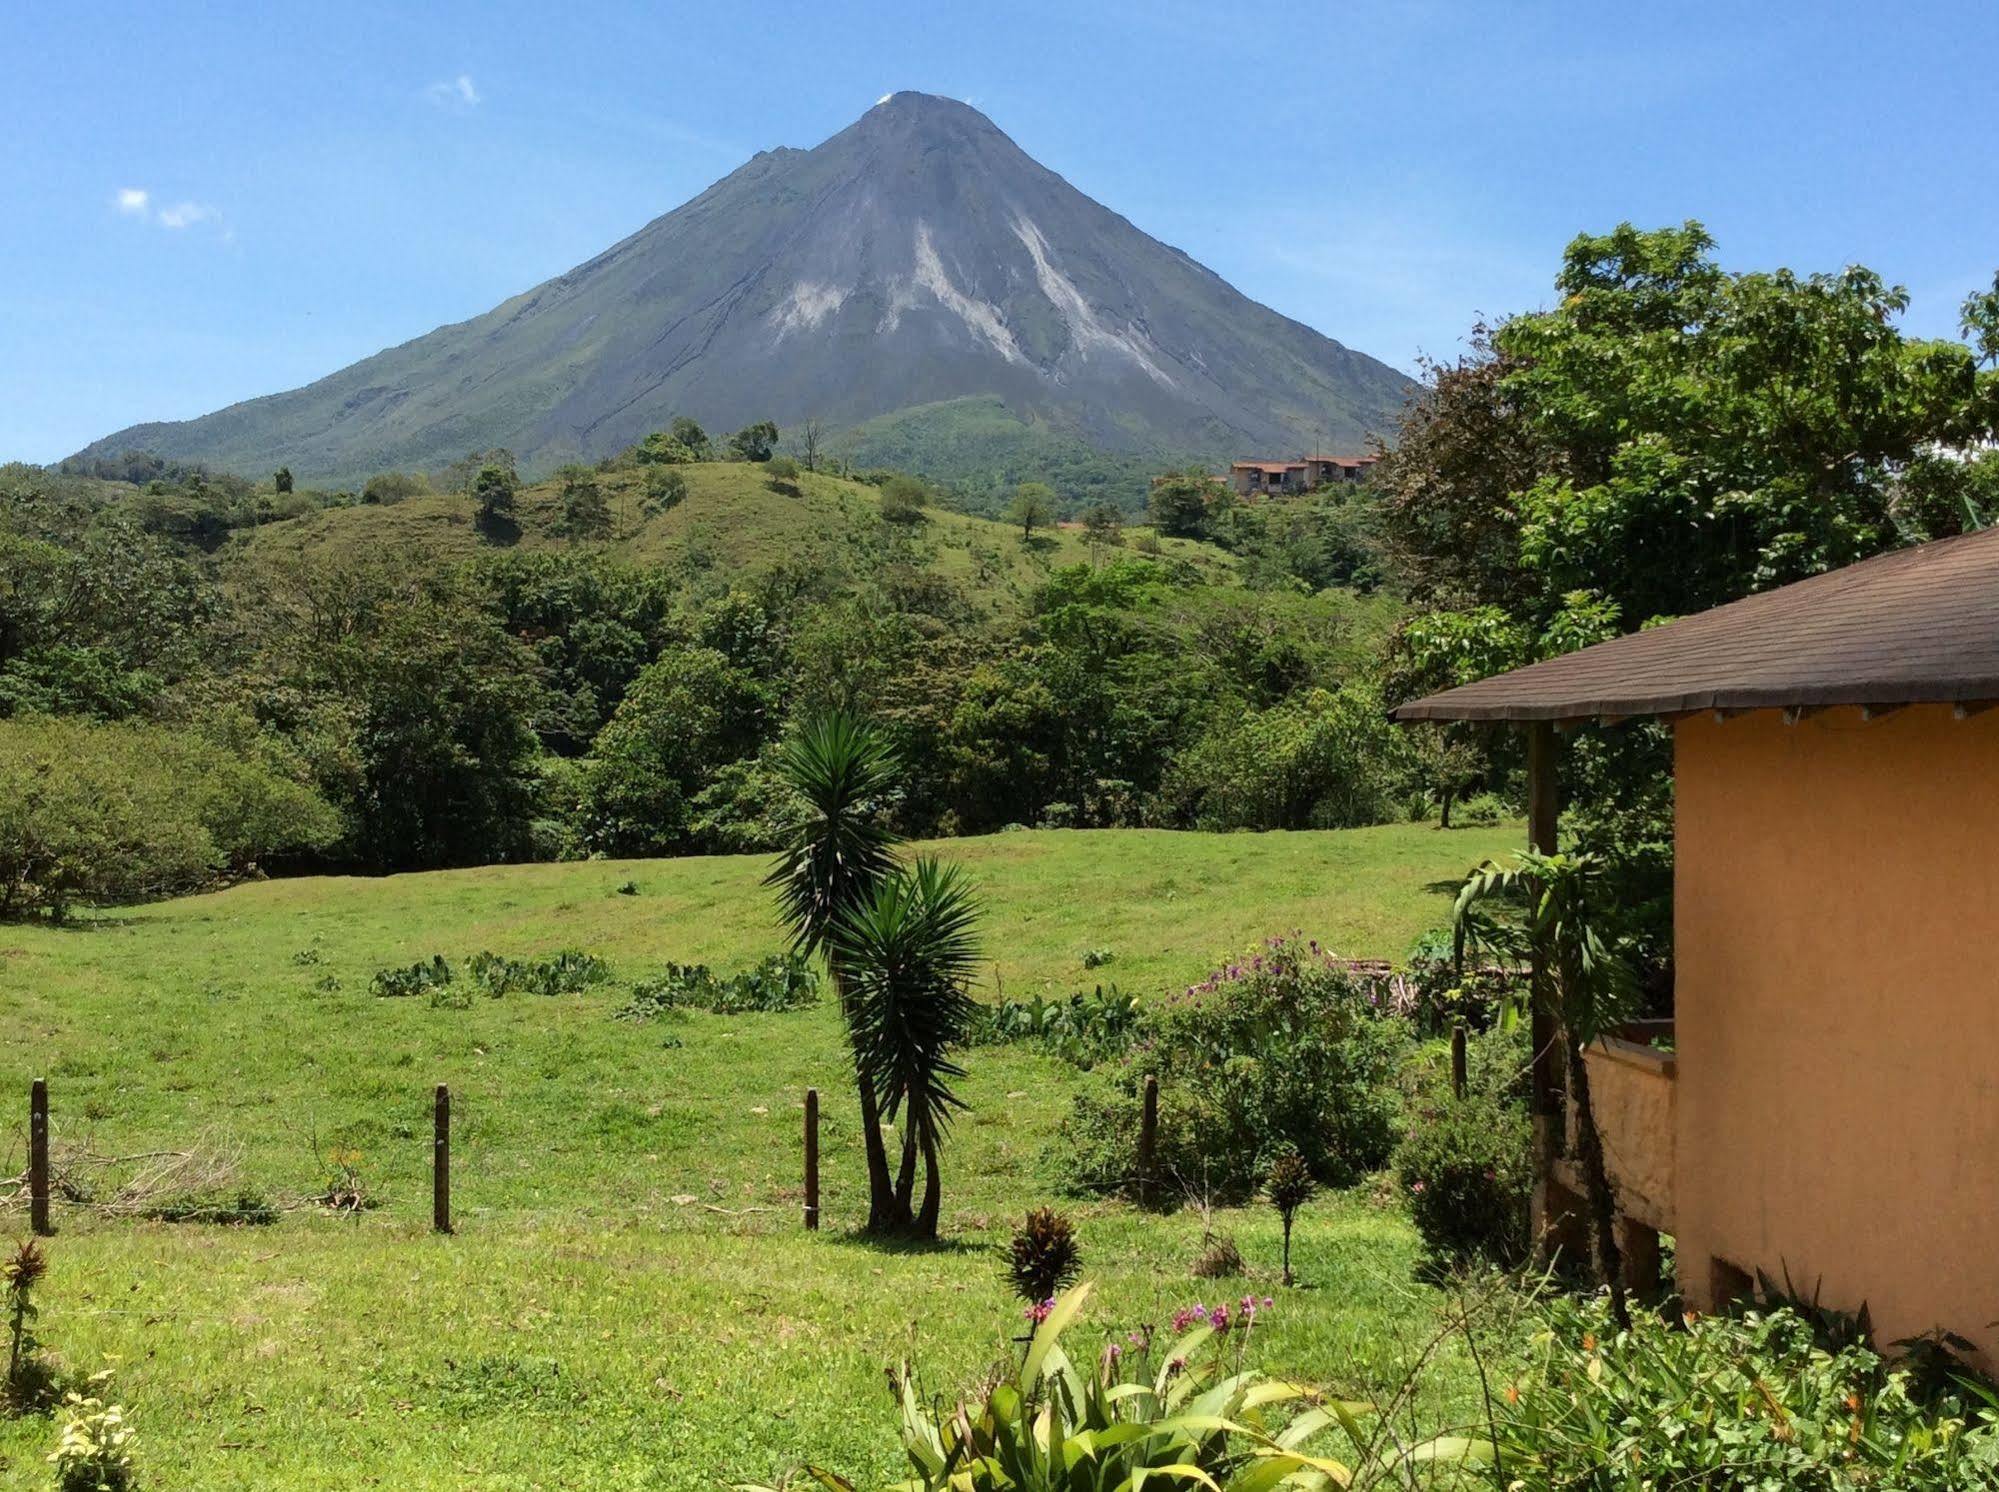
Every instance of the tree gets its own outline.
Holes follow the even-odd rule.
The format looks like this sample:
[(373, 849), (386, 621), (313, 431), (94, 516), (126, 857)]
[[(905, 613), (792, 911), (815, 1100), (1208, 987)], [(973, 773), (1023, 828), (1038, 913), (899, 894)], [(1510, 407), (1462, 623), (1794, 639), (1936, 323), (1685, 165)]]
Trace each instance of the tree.
[[(1614, 881), (1609, 862), (1595, 854), (1521, 851), (1505, 867), (1491, 861), (1469, 875), (1454, 904), (1454, 930), (1460, 949), (1475, 943), (1503, 956), (1531, 959), (1536, 972), (1535, 995), (1562, 1035), (1569, 1093), (1576, 1110), (1578, 1155), (1587, 1192), (1594, 1266), (1610, 1292), (1613, 1314), (1622, 1328), (1630, 1325), (1615, 1229), (1615, 1200), (1595, 1119), (1585, 1050), (1629, 1017), (1635, 991), (1634, 973), (1612, 938)], [(1486, 908), (1496, 900), (1525, 905), (1519, 921), (1495, 919)]]
[(888, 479), (880, 488), (880, 509), (882, 518), (887, 522), (906, 525), (923, 522), (923, 511), (929, 500), (928, 490), (920, 480), (910, 476), (899, 474)]
[(1179, 537), (1199, 537), (1205, 532), (1210, 509), (1226, 497), (1227, 489), (1218, 479), (1203, 471), (1190, 468), (1183, 471), (1167, 473), (1152, 480), (1148, 495), (1148, 513), (1153, 526), (1161, 535)]
[(730, 437), (730, 448), (733, 458), (741, 461), (761, 463), (769, 460), (779, 435), (777, 426), (771, 420), (762, 420), (746, 426)]
[(1035, 528), (1054, 524), (1056, 513), (1056, 495), (1051, 488), (1040, 482), (1029, 481), (1019, 484), (1007, 510), (1007, 520), (1021, 526), (1023, 542), (1030, 539)]
[(823, 436), (823, 426), (816, 417), (807, 417), (800, 429), (800, 450), (807, 470), (817, 471)]
[(633, 458), (639, 465), (651, 467), (685, 464), (701, 459), (696, 451), (677, 438), (664, 432), (654, 431), (647, 435), (633, 451)]
[(646, 473), (644, 487), (644, 508), (649, 515), (669, 511), (685, 499), (688, 489), (687, 479), (682, 473), (665, 467), (654, 467)]
[(282, 466), (274, 473), (273, 482), (275, 492), (279, 494), (290, 494), (294, 489), (294, 481), (292, 472), (288, 466)]
[(690, 452), (695, 460), (707, 460), (710, 454), (711, 443), (710, 438), (701, 425), (690, 417), (678, 416), (672, 420), (669, 429), (670, 437)]
[(1282, 1282), (1287, 1287), (1294, 1284), (1291, 1262), (1291, 1244), (1295, 1214), (1313, 1195), (1316, 1184), (1309, 1167), (1295, 1145), (1287, 1143), (1272, 1162), (1265, 1179), (1265, 1191), (1272, 1205), (1279, 1211), (1283, 1233)]
[(874, 900), (878, 885), (895, 873), (894, 836), (883, 815), (884, 800), (898, 787), (901, 769), (884, 735), (858, 716), (836, 711), (806, 721), (781, 745), (779, 760), (786, 777), (804, 803), (804, 815), (764, 881), (776, 891), (782, 917), (799, 953), (826, 958), (856, 1064), (856, 1081), (869, 1182), (869, 1233), (898, 1232), (908, 1213), (899, 1207), (881, 1130), (880, 1104), (855, 1035), (856, 1005), (845, 962), (836, 955), (838, 930)]
[(1103, 549), (1120, 547), (1123, 543), (1122, 514), (1115, 504), (1105, 501), (1098, 501), (1090, 506), (1083, 515), (1083, 531), (1094, 560), (1100, 560)]
[(510, 469), (490, 464), (481, 470), (472, 485), (471, 494), (477, 506), (479, 523), (483, 526), (494, 526), (502, 519), (511, 516), (519, 484), (518, 479)]
[(587, 466), (572, 464), (563, 468), (559, 474), (562, 482), (560, 498), (561, 512), (559, 527), (564, 536), (573, 539), (601, 537), (609, 532), (611, 527), (610, 510), (595, 472)]
[(375, 474), (365, 483), (362, 494), (362, 502), (372, 505), (389, 505), (401, 502), (413, 496), (429, 491), (429, 483), (422, 474), (391, 471)]
[[(976, 1008), (967, 991), (979, 955), (972, 927), (979, 915), (976, 901), (959, 871), (922, 856), (911, 867), (879, 877), (870, 896), (846, 911), (833, 932), (833, 954), (847, 1002), (851, 1038), (861, 1082), (872, 1089), (881, 1118), (900, 1123), (904, 1144), (893, 1196), (898, 1224), (920, 1238), (935, 1238), (941, 1205), (940, 1150), (952, 1111), (964, 1107), (949, 1085), (966, 1074), (949, 1054), (968, 1038)], [(911, 1211), (918, 1158), (925, 1174), (922, 1202)]]

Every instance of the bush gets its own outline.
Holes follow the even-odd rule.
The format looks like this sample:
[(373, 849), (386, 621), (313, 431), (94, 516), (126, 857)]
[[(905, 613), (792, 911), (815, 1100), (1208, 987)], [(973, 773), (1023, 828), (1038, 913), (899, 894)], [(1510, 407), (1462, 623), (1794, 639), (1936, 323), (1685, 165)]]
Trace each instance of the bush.
[(58, 1492), (123, 1492), (134, 1485), (135, 1467), (132, 1455), (133, 1432), (126, 1423), (123, 1407), (98, 1398), (111, 1376), (108, 1370), (92, 1376), (90, 1395), (72, 1393), (65, 1398), (65, 1415), (56, 1452), (49, 1459), (55, 1468)]
[(468, 967), (473, 978), (487, 995), (494, 997), (520, 992), (551, 996), (578, 993), (609, 978), (610, 968), (597, 956), (571, 948), (540, 959), (518, 960), (483, 951), (473, 956)]
[(765, 463), (766, 474), (773, 483), (788, 487), (798, 481), (801, 469), (795, 459), (784, 456), (774, 456)]
[(1427, 1249), (1440, 1261), (1459, 1262), (1482, 1258), (1506, 1266), (1524, 1260), (1530, 1242), (1529, 1201), (1532, 1185), (1530, 1126), (1524, 1107), (1470, 1091), (1462, 1100), (1446, 1096), (1415, 1120), (1395, 1153), (1396, 1176)]
[(1384, 822), (1393, 817), (1397, 757), (1405, 748), (1373, 690), (1350, 685), (1336, 692), (1311, 689), (1261, 711), (1227, 712), (1179, 758), (1163, 790), (1180, 820), (1202, 830), (1354, 827)]
[(1051, 999), (1037, 995), (1025, 1001), (1010, 999), (982, 1008), (974, 1024), (973, 1043), (1041, 1042), (1075, 1065), (1085, 1068), (1128, 1051), (1140, 1028), (1144, 1009), (1137, 997), (1121, 994), (1113, 984), (1107, 992), (1101, 985), (1088, 994), (1078, 992), (1065, 999)]
[(1271, 939), (1261, 948), (1149, 1012), (1143, 1039), (1091, 1090), (1077, 1096), (1059, 1143), (1076, 1185), (1095, 1190), (1124, 1190), (1134, 1178), (1141, 1086), (1148, 1071), (1160, 1079), (1157, 1163), (1161, 1173), (1222, 1200), (1246, 1200), (1262, 1186), (1268, 1165), (1287, 1144), (1295, 1146), (1318, 1183), (1348, 1186), (1389, 1160), (1395, 1141), (1398, 1098), (1392, 1079), (1410, 1034), (1377, 985), (1300, 939)]
[(376, 971), (370, 980), (370, 993), (379, 998), (407, 998), (449, 986), (454, 978), (453, 971), (441, 954), (434, 954), (429, 960), (417, 962), (403, 968), (387, 968)]
[(880, 514), (886, 522), (905, 525), (922, 522), (929, 499), (928, 490), (920, 480), (904, 475), (895, 475), (880, 486)]
[(59, 917), (76, 903), (114, 903), (184, 893), (231, 874), (245, 874), (270, 855), (327, 845), (341, 832), (337, 814), (309, 788), (257, 762), (243, 759), (195, 735), (147, 724), (100, 724), (74, 719), (22, 719), (0, 722), (0, 917), (42, 910)]
[(620, 1019), (650, 1019), (678, 1009), (696, 1008), (719, 1014), (790, 1011), (817, 1003), (820, 985), (818, 972), (802, 954), (787, 952), (770, 955), (751, 968), (720, 978), (708, 966), (671, 963), (659, 974), (634, 985), (628, 1003), (617, 1013)]
[(1524, 1492), (1627, 1487), (1700, 1488), (1729, 1492), (1779, 1488), (1816, 1492), (1872, 1487), (1925, 1492), (1999, 1486), (1999, 1421), (1990, 1402), (1973, 1405), (1962, 1388), (1931, 1405), (1920, 1403), (1905, 1369), (1889, 1370), (1871, 1349), (1855, 1343), (1832, 1350), (1815, 1342), (1811, 1324), (1789, 1309), (1693, 1319), (1673, 1326), (1641, 1313), (1628, 1333), (1617, 1332), (1604, 1303), (1555, 1300), (1520, 1381), (1496, 1398), (1497, 1433), (1507, 1484)]
[(652, 515), (669, 511), (685, 499), (688, 491), (688, 485), (685, 475), (669, 466), (653, 466), (646, 471), (643, 490), (643, 506), (646, 513)]

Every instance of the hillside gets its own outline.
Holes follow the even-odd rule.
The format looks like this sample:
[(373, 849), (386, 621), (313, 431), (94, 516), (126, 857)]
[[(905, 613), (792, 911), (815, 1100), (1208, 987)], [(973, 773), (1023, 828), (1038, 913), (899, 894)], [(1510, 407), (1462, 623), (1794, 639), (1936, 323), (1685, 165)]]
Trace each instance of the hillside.
[[(872, 573), (885, 559), (911, 564), (961, 585), (989, 610), (1012, 609), (1055, 568), (1087, 562), (1091, 551), (1074, 526), (1039, 532), (1025, 545), (1016, 526), (934, 507), (916, 524), (891, 526), (879, 523), (879, 492), (869, 484), (806, 471), (787, 489), (758, 464), (713, 462), (676, 467), (687, 478), (687, 498), (665, 512), (646, 512), (642, 470), (614, 470), (597, 476), (611, 514), (611, 532), (600, 539), (574, 540), (560, 534), (561, 483), (553, 480), (527, 486), (515, 501), (512, 546), (529, 551), (592, 549), (628, 561), (749, 581), (783, 562), (811, 561), (854, 577)], [(410, 546), (439, 562), (468, 559), (498, 547), (475, 527), (476, 504), (466, 495), (424, 494), (393, 504), (330, 508), (246, 531), (239, 552), (254, 559), (293, 552), (334, 553), (362, 547)], [(1204, 579), (1225, 584), (1235, 572), (1233, 557), (1207, 543), (1173, 538), (1159, 540), (1159, 555), (1187, 564)], [(1126, 530), (1133, 540), (1150, 530)]]
[[(789, 428), (814, 418), (835, 435), (894, 412), (971, 398), (998, 402), (1016, 447), (1057, 452), (1077, 446), (1128, 458), (1218, 460), (1247, 449), (1289, 451), (1319, 440), (1347, 448), (1391, 427), (1409, 386), (1403, 374), (1250, 300), (1183, 253), (1158, 242), (1031, 159), (979, 112), (951, 100), (900, 92), (813, 150), (767, 150), (701, 194), (590, 261), (467, 322), (443, 327), (305, 386), (183, 422), (132, 425), (91, 445), (84, 458), (140, 448), (252, 475), (287, 465), (303, 477), (349, 479), (387, 468), (436, 468), (470, 450), (507, 446), (530, 472), (614, 453), (682, 413), (724, 430), (764, 417)], [(973, 452), (954, 470), (940, 441), (934, 477), (985, 475)], [(864, 457), (879, 430), (848, 442)]]

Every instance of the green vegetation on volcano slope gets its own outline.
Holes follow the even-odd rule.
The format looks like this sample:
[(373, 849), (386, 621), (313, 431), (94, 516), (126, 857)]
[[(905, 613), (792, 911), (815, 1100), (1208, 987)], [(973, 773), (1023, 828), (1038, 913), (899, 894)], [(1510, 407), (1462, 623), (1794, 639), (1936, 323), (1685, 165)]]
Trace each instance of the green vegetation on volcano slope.
[[(1018, 1321), (993, 1250), (1023, 1208), (1060, 1198), (1046, 1152), (1082, 1076), (1034, 1047), (981, 1047), (966, 1053), (968, 1104), (946, 1151), (945, 1247), (910, 1253), (866, 1247), (853, 1236), (863, 1176), (839, 1022), (829, 1003), (791, 1014), (615, 1021), (626, 982), (676, 958), (735, 969), (777, 946), (761, 859), (730, 857), (268, 882), (58, 927), (0, 929), (1, 1092), (50, 1077), (59, 1157), (80, 1145), (106, 1157), (202, 1144), (239, 1156), (244, 1184), (281, 1205), (323, 1187), (334, 1164), (349, 1162), (382, 1206), (353, 1219), (298, 1206), (267, 1228), (113, 1221), (61, 1204), (39, 1329), (73, 1368), (117, 1356), (150, 1485), (194, 1492), (225, 1488), (699, 1487), (776, 1477), (807, 1455), (883, 1481), (897, 1465), (883, 1366), (913, 1351), (945, 1392), (1006, 1355)], [(1337, 833), (1216, 836), (1136, 832), (1023, 832), (932, 847), (968, 867), (988, 899), (989, 989), (1062, 991), (1109, 977), (1140, 994), (1174, 988), (1259, 935), (1301, 927), (1354, 954), (1395, 954), (1448, 911), (1438, 883), (1518, 837), (1514, 828), (1454, 832), (1399, 826)], [(1393, 1381), (1434, 1329), (1444, 1297), (1416, 1279), (1416, 1238), (1395, 1204), (1359, 1192), (1322, 1198), (1303, 1214), (1295, 1258), (1304, 1281), (1257, 1328), (1268, 1365), (1362, 1395)], [(1147, 1216), (1115, 1203), (1060, 1203), (1076, 1214), (1103, 1326), (1161, 1320), (1190, 1300), (1273, 1287), (1278, 1225), (1266, 1208), (1216, 1214), (1257, 1271), (1252, 1281), (1193, 1279), (1199, 1215)], [(615, 981), (575, 997), (474, 996), (464, 1009), (369, 994), (372, 971), (441, 952), (457, 966), (479, 948), (520, 956), (571, 945), (600, 954)], [(453, 1084), (458, 1237), (427, 1235), (430, 1090)], [(799, 1105), (807, 1085), (825, 1095), (826, 1232), (798, 1227)], [(33, 1485), (55, 1432), (46, 1418), (0, 1420), (0, 1483)], [(1476, 1388), (1468, 1365), (1448, 1355), (1421, 1409), (1431, 1423), (1469, 1413)], [(1080, 955), (1097, 946), (1116, 958), (1086, 974)]]

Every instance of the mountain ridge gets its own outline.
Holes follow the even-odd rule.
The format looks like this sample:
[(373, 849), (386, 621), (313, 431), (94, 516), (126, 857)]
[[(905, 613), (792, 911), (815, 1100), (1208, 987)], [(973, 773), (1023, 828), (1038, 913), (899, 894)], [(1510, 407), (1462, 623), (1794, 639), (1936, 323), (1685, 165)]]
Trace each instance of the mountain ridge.
[(723, 430), (766, 416), (789, 428), (809, 418), (838, 433), (904, 410), (976, 396), (998, 398), (1023, 427), (1061, 432), (1131, 460), (1287, 453), (1320, 440), (1348, 447), (1389, 429), (1410, 385), (1406, 375), (1251, 300), (1182, 250), (1155, 239), (1031, 158), (978, 110), (929, 95), (898, 92), (813, 149), (769, 149), (588, 260), (477, 315), (397, 344), (299, 388), (244, 401), (192, 420), (131, 425), (84, 448), (83, 459), (139, 448), (246, 472), (287, 465), (303, 478), (348, 477), (391, 467), (437, 467), (469, 450), (508, 446), (531, 471), (612, 454), (681, 413)]

